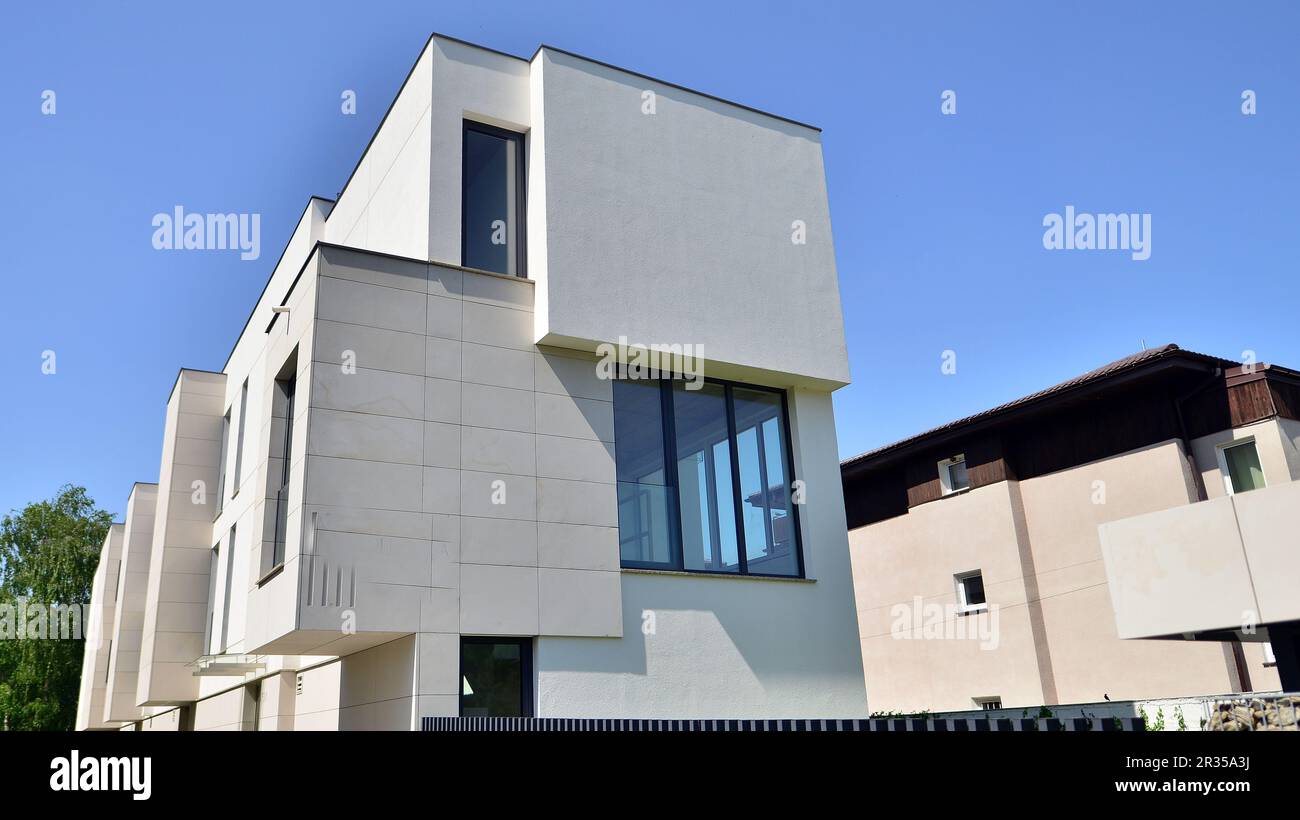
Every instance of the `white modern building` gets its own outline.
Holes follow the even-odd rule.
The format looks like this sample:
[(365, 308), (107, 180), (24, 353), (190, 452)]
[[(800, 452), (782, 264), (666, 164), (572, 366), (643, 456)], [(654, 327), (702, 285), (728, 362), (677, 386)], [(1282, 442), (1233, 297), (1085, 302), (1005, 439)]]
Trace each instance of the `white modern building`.
[[(818, 129), (544, 46), (526, 60), (435, 35), (429, 40), (337, 201), (312, 198), (221, 371), (181, 370), (168, 401), (158, 483), (134, 486), (124, 524), (110, 533), (93, 593), (100, 638), (88, 642), (78, 723), (81, 728), (195, 729), (412, 729), (437, 716), (680, 718), (863, 717), (867, 714), (831, 396), (849, 377)], [(641, 369), (641, 344), (671, 347), (654, 373)], [(624, 342), (633, 366), (611, 371), (608, 345)]]

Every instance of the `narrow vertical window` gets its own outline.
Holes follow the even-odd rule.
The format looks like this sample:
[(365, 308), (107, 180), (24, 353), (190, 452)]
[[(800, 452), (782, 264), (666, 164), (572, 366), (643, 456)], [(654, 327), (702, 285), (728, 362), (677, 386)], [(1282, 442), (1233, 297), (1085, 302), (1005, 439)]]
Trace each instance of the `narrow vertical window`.
[(221, 441), (220, 445), (219, 466), (216, 500), (216, 515), (219, 516), (224, 506), (227, 464), (227, 454), (231, 421), (231, 410), (227, 409), (222, 421)]
[(620, 555), (625, 566), (672, 567), (674, 559), (671, 506), (674, 502), (666, 468), (662, 389), (659, 381), (620, 381), (613, 382), (616, 460)]
[(242, 724), (242, 731), (260, 731), (261, 703), (261, 680), (248, 683), (244, 689)]
[[(281, 445), (275, 452), (276, 462), (275, 520), (274, 541), (271, 566), (276, 567), (283, 563), (285, 556), (286, 533), (292, 449), (294, 406), (296, 387), (296, 373), (291, 372), (287, 377), (275, 381), (276, 422), (282, 434), (278, 437)], [(296, 368), (296, 364), (291, 361), (289, 368)]]
[(746, 559), (749, 573), (795, 576), (799, 573), (798, 554), (794, 544), (794, 522), (788, 466), (785, 461), (785, 436), (782, 400), (779, 394), (736, 387), (733, 395)]
[(734, 499), (732, 489), (732, 467), (726, 399), (723, 386), (706, 382), (699, 390), (687, 390), (681, 382), (674, 384), (672, 390), (683, 558), (686, 569), (728, 573), (740, 571)]
[(242, 456), (244, 440), (248, 392), (248, 381), (246, 378), (242, 384), (236, 442), (234, 471), (232, 487), (236, 495), (240, 486), (240, 478), (242, 470)]
[(219, 650), (222, 654), (227, 652), (231, 605), (233, 560), (235, 552), (236, 536), (237, 532), (236, 527), (232, 525), (227, 541), (226, 554), (224, 565), (224, 589)]
[(296, 349), (282, 365), (271, 386), (270, 407), (269, 444), (266, 473), (266, 518), (259, 563), (263, 580), (284, 563), (287, 544), (287, 521), (289, 512), (290, 478), (292, 470), (297, 363)]
[(509, 275), (524, 276), (524, 167), (522, 135), (478, 123), (465, 121), (463, 135), (462, 226), (462, 265)]
[(219, 543), (211, 549), (209, 562), (210, 568), (203, 648), (204, 654), (215, 654), (212, 644), (214, 625), (218, 569), (220, 565), (220, 557), (221, 547)]

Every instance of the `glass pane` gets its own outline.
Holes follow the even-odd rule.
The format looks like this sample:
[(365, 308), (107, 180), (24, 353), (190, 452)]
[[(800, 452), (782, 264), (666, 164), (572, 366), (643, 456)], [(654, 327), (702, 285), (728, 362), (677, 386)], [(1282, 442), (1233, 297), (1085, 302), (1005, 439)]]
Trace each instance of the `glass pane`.
[(1225, 449), (1224, 453), (1234, 493), (1243, 492), (1264, 487), (1264, 478), (1254, 441), (1234, 446)]
[(231, 419), (230, 411), (226, 412), (222, 422), (221, 443), (216, 501), (216, 508), (218, 515), (223, 508), (226, 473), (228, 442)]
[(215, 595), (218, 570), (220, 563), (220, 544), (212, 548), (210, 555), (210, 572), (206, 613), (206, 621), (203, 648), (204, 655), (213, 653), (212, 640), (215, 615)]
[(518, 642), (500, 643), (463, 642), (461, 648), (461, 711), (463, 716), (484, 717), (524, 717), (524, 682), (522, 647)]
[(513, 275), (517, 272), (516, 218), (517, 141), (468, 129), (465, 133), (465, 163), (463, 228), (465, 247), (464, 266)]
[(795, 576), (799, 570), (788, 472), (780, 394), (735, 387), (733, 391), (744, 533), (748, 571), (752, 573)]
[(969, 606), (974, 606), (986, 603), (986, 599), (982, 579), (982, 575), (973, 575), (962, 580), (965, 597), (965, 604)]
[(681, 381), (673, 384), (674, 427), (677, 449), (678, 494), (682, 533), (682, 554), (686, 569), (722, 572), (739, 572), (739, 567), (726, 407), (724, 387), (714, 384), (705, 384), (697, 390), (687, 390)]
[(659, 381), (615, 381), (613, 387), (615, 427), (615, 444), (620, 552), (622, 562), (674, 566), (670, 511), (673, 497), (666, 481), (662, 395)]
[(950, 464), (948, 468), (951, 490), (956, 491), (968, 488), (969, 484), (966, 466), (964, 460)]
[(240, 477), (242, 469), (242, 456), (244, 440), (245, 422), (247, 408), (248, 386), (248, 381), (244, 380), (241, 390), (238, 429), (235, 454), (235, 466), (232, 485), (236, 493), (240, 487)]

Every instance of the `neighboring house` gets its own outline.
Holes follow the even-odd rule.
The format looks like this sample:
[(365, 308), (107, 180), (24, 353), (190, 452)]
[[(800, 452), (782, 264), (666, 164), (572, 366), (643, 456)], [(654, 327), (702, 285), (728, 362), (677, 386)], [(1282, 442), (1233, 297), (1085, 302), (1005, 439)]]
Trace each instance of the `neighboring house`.
[[(85, 725), (146, 729), (419, 729), (423, 718), (461, 715), (630, 718), (863, 717), (866, 712), (831, 395), (849, 380), (819, 130), (544, 46), (526, 60), (435, 35), (427, 44), (336, 203), (313, 197), (221, 372), (181, 369), (168, 402), (158, 485), (136, 485), (127, 514), (111, 647), (90, 648), (84, 674), (107, 682)], [(604, 344), (678, 345), (685, 379), (606, 379)], [(97, 576), (95, 612), (106, 612), (110, 565)], [(703, 382), (691, 367), (690, 350), (702, 356)]]
[[(1295, 511), (1300, 502), (1300, 373), (1271, 365), (1248, 366), (1167, 345), (1128, 357), (1054, 387), (843, 462), (842, 469), (868, 697), (874, 711), (954, 710), (1153, 698), (1279, 689), (1279, 666), (1266, 640), (1294, 634), (1289, 626), (1238, 631), (1253, 616), (1256, 624), (1300, 619)], [(1270, 590), (1252, 600), (1242, 541), (1267, 555)], [(1259, 511), (1259, 526), (1236, 537), (1232, 516), (1246, 506)], [(1210, 641), (1122, 640), (1137, 637), (1178, 637), (1195, 632)]]

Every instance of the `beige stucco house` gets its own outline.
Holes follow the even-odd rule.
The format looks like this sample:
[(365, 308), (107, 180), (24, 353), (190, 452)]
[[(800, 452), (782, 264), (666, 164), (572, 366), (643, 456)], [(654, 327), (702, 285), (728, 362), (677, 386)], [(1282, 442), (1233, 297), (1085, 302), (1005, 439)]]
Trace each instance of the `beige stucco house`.
[(860, 633), (869, 701), (874, 711), (940, 711), (1160, 698), (1278, 689), (1296, 653), (1300, 540), (1295, 514), (1300, 484), (1300, 373), (1271, 365), (1244, 365), (1167, 346), (1139, 353), (1033, 395), (848, 460), (842, 464)]

